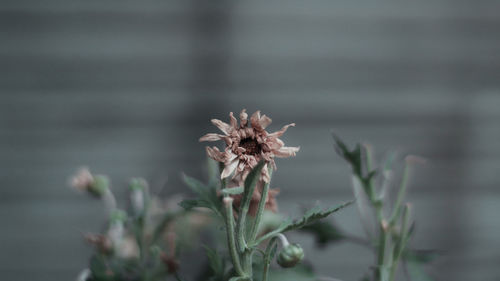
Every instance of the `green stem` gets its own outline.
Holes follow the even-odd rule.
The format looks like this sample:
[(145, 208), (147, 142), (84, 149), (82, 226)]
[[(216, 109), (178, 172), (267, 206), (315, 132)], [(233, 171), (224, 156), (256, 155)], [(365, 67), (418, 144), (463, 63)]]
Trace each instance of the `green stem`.
[(222, 200), (224, 200), (225, 210), (226, 228), (228, 243), (229, 250), (233, 265), (237, 273), (241, 276), (245, 276), (245, 273), (241, 266), (240, 259), (237, 249), (236, 245), (234, 227), (234, 217), (232, 203), (233, 199), (230, 197), (226, 197)]
[(408, 163), (406, 163), (405, 166), (401, 183), (397, 196), (392, 215), (391, 216), (389, 222), (392, 225), (390, 226), (394, 225), (400, 213), (401, 208), (401, 204), (406, 193), (408, 182), (409, 175), (410, 171), (410, 168)]
[[(270, 183), (266, 183), (263, 188), (260, 199), (257, 212), (251, 229), (250, 239), (251, 243), (255, 241), (262, 217), (265, 208), (266, 202), (267, 196), (268, 198), (269, 187)], [(272, 170), (270, 168), (270, 172), (269, 173), (271, 177)]]
[(402, 254), (406, 245), (408, 238), (408, 227), (410, 215), (410, 207), (408, 204), (404, 206), (402, 217), (402, 222), (400, 238), (394, 249), (394, 255), (393, 253), (394, 258), (392, 263), (389, 277), (389, 281), (393, 281), (395, 276), (399, 261)]
[(268, 277), (269, 270), (270, 264), (272, 260), (271, 255), (272, 254), (271, 252), (273, 248), (276, 244), (277, 238), (274, 238), (270, 240), (268, 245), (267, 245), (264, 257), (264, 264), (262, 281), (267, 281)]

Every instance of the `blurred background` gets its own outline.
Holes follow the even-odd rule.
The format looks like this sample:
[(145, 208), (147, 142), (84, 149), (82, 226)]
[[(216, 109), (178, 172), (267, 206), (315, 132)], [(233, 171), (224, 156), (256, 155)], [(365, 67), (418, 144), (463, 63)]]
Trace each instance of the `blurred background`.
[[(500, 280), (500, 183), (500, 32), (500, 2), (440, 0), (389, 3), (344, 1), (327, 2), (303, 1), (18, 1), (1, 0), (0, 9), (0, 272), (1, 280), (73, 280), (86, 265), (91, 251), (80, 238), (83, 231), (98, 231), (103, 220), (101, 204), (75, 193), (67, 185), (67, 178), (79, 167), (87, 164), (94, 172), (111, 175), (115, 192), (124, 200), (127, 180), (134, 176), (144, 176), (164, 196), (180, 193), (189, 194), (179, 179), (180, 172), (202, 178), (205, 157), (204, 144), (197, 143), (200, 135), (217, 130), (208, 122), (212, 118), (227, 120), (229, 112), (261, 110), (273, 119), (271, 132), (290, 122), (297, 123), (283, 138), (289, 146), (302, 146), (296, 158), (279, 160), (273, 186), (281, 188), (280, 207), (283, 212), (293, 214), (302, 206), (320, 198), (323, 204), (336, 204), (353, 198), (348, 167), (334, 152), (330, 133), (332, 129), (350, 143), (361, 141), (373, 144), (380, 159), (390, 150), (420, 155), (428, 161), (414, 171), (409, 199), (414, 206), (417, 223), (415, 247), (441, 249), (444, 254), (430, 271), (437, 280)], [(314, 242), (298, 235), (297, 240), (308, 247), (308, 255), (321, 274), (347, 280), (358, 280), (373, 261), (372, 255), (359, 246), (344, 244), (321, 250), (310, 249)], [(351, 207), (335, 216), (337, 222), (352, 233), (361, 232), (356, 208)]]

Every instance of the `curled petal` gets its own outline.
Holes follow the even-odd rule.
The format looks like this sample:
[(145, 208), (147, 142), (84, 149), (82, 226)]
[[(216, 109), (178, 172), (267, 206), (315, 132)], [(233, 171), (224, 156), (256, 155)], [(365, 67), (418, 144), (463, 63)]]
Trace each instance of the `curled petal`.
[(260, 118), (259, 123), (262, 129), (264, 129), (272, 123), (272, 119), (265, 115), (264, 115)]
[(275, 132), (268, 135), (270, 137), (275, 137), (277, 138), (283, 135), (290, 126), (295, 126), (295, 123), (291, 123), (291, 124), (286, 125), (280, 130)]
[(229, 117), (230, 115), (230, 124), (233, 129), (238, 129), (238, 123), (236, 118), (234, 117), (233, 112), (230, 112)]
[(231, 130), (231, 126), (228, 124), (220, 120), (216, 119), (212, 119), (211, 122), (216, 126), (223, 132), (228, 136)]
[(199, 139), (200, 142), (205, 141), (217, 141), (222, 139), (226, 136), (214, 133), (209, 133), (203, 136)]
[(238, 165), (239, 161), (236, 157), (235, 159), (230, 162), (229, 163), (225, 165), (224, 169), (221, 174), (221, 179), (227, 178), (229, 176), (235, 171)]
[(259, 128), (260, 126), (260, 125), (259, 121), (261, 117), (260, 115), (260, 111), (256, 111), (255, 114), (254, 112), (250, 118), (251, 126), (254, 128)]
[(246, 113), (246, 109), (243, 109), (240, 114), (240, 123), (241, 127), (246, 127), (248, 122), (248, 114)]
[(295, 156), (297, 151), (299, 151), (300, 147), (281, 147), (279, 150), (273, 151), (275, 156), (280, 158), (284, 158), (292, 156)]
[(227, 156), (225, 152), (221, 152), (217, 147), (213, 147), (213, 148), (207, 146), (206, 149), (207, 155), (211, 158), (219, 162), (225, 162), (226, 160), (226, 156)]

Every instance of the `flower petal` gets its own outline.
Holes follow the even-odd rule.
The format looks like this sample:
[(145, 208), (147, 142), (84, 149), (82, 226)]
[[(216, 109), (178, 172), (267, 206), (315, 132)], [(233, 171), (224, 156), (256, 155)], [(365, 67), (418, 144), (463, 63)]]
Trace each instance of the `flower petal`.
[(221, 179), (223, 179), (231, 175), (236, 169), (238, 165), (239, 160), (240, 159), (236, 158), (233, 160), (228, 164), (227, 163), (224, 169), (221, 174)]
[(216, 126), (223, 132), (227, 135), (229, 135), (229, 133), (231, 130), (231, 126), (228, 124), (220, 120), (216, 119), (212, 119), (211, 122)]
[(260, 127), (263, 129), (264, 129), (272, 123), (272, 119), (265, 115), (263, 115), (259, 120)]
[(254, 112), (250, 118), (251, 126), (254, 128), (259, 128), (260, 126), (260, 125), (259, 121), (261, 117), (260, 116), (260, 111), (256, 111), (255, 114)]
[(233, 129), (238, 129), (238, 122), (236, 118), (234, 117), (233, 112), (230, 112), (229, 117), (230, 115), (230, 124)]
[(275, 156), (280, 158), (284, 158), (292, 156), (295, 156), (297, 151), (299, 151), (300, 147), (282, 147), (278, 150), (273, 151), (273, 152)]
[(200, 142), (205, 141), (217, 141), (222, 139), (226, 136), (214, 133), (209, 133), (203, 136), (199, 139)]
[(219, 162), (225, 162), (227, 157), (225, 152), (221, 152), (218, 148), (214, 146), (213, 148), (207, 146), (206, 149), (207, 155), (211, 158)]
[(240, 126), (242, 127), (246, 127), (248, 123), (248, 114), (246, 113), (246, 109), (243, 109), (240, 114)]
[(275, 138), (282, 136), (290, 126), (295, 126), (295, 123), (291, 123), (291, 124), (286, 125), (280, 130), (275, 132), (268, 135), (268, 137), (277, 137)]

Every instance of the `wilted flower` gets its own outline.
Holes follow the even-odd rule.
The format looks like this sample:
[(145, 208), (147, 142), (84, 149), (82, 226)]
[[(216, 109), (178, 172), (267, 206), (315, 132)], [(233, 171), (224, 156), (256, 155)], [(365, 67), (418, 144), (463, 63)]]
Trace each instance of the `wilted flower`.
[(111, 241), (107, 235), (98, 234), (92, 233), (88, 233), (84, 235), (85, 240), (89, 243), (95, 246), (98, 250), (100, 252), (104, 254), (111, 254), (113, 251), (113, 246)]
[(224, 134), (211, 133), (207, 134), (200, 138), (200, 141), (213, 141), (224, 140), (226, 144), (225, 150), (221, 152), (217, 147), (206, 147), (208, 156), (219, 162), (224, 163), (224, 169), (221, 174), (222, 179), (226, 178), (234, 173), (232, 178), (238, 182), (242, 183), (250, 171), (257, 165), (259, 161), (264, 160), (266, 164), (262, 170), (261, 179), (266, 182), (269, 182), (270, 178), (267, 164), (270, 164), (275, 170), (276, 168), (274, 157), (279, 157), (283, 158), (293, 156), (299, 149), (299, 147), (286, 147), (280, 137), (284, 134), (288, 127), (296, 125), (293, 123), (285, 126), (280, 130), (273, 133), (268, 133), (265, 129), (273, 121), (265, 115), (260, 116), (260, 111), (256, 111), (250, 118), (250, 126), (248, 126), (248, 116), (245, 109), (240, 112), (240, 125), (231, 111), (230, 115), (230, 125), (218, 119), (212, 119), (211, 122), (221, 130)]
[(82, 191), (86, 191), (90, 188), (94, 181), (94, 177), (93, 176), (90, 172), (88, 168), (84, 167), (81, 167), (77, 172), (70, 180), (70, 185), (76, 189)]

